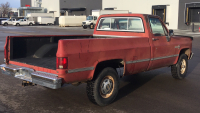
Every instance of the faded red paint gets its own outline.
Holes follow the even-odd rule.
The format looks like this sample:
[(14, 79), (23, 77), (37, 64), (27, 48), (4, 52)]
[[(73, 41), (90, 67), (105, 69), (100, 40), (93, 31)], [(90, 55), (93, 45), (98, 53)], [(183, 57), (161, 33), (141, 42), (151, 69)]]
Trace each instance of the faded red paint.
[[(92, 79), (94, 74), (95, 69), (90, 71), (85, 71), (72, 73), (68, 73), (68, 71), (74, 69), (78, 69), (88, 67), (92, 67), (96, 68), (97, 64), (103, 61), (115, 59), (122, 59), (125, 63), (124, 67), (125, 67), (125, 75), (129, 75), (162, 67), (171, 65), (176, 64), (179, 56), (167, 58), (156, 60), (150, 60), (156, 58), (179, 54), (181, 50), (187, 48), (192, 50), (192, 42), (190, 38), (183, 38), (180, 36), (172, 36), (170, 41), (168, 43), (165, 36), (156, 37), (160, 39), (156, 41), (151, 40), (155, 37), (151, 32), (150, 24), (145, 20), (145, 16), (141, 14), (114, 14), (112, 15), (104, 15), (100, 16), (97, 22), (98, 24), (99, 19), (103, 17), (108, 17), (112, 16), (117, 17), (123, 16), (124, 17), (139, 17), (143, 20), (145, 32), (144, 33), (130, 32), (103, 31), (96, 31), (97, 26), (96, 26), (93, 34), (100, 35), (107, 35), (130, 36), (136, 36), (133, 38), (102, 38), (76, 39), (63, 39), (59, 40), (58, 45), (58, 50), (56, 56), (59, 57), (68, 57), (68, 69), (61, 69), (53, 70), (35, 66), (12, 61), (8, 63), (26, 67), (31, 68), (37, 71), (42, 71), (57, 74), (61, 78), (63, 78), (63, 82), (68, 83), (87, 81)], [(149, 61), (145, 61), (136, 63), (126, 64), (127, 61), (143, 60), (145, 59), (149, 59)], [(180, 49), (174, 47), (180, 45)], [(24, 35), (19, 37), (25, 37)], [(9, 38), (15, 38), (14, 36)], [(72, 36), (71, 34), (67, 36)], [(34, 37), (39, 37), (38, 35)], [(6, 43), (7, 45), (7, 40)]]

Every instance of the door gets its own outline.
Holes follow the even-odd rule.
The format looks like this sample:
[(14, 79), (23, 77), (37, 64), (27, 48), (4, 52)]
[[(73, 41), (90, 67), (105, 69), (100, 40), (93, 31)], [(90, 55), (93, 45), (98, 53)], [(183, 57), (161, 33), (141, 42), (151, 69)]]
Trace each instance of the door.
[(150, 17), (149, 20), (151, 28), (152, 33), (151, 34), (152, 40), (152, 44), (151, 51), (152, 49), (153, 58), (151, 58), (151, 65), (150, 69), (153, 69), (162, 67), (172, 65), (175, 60), (176, 56), (175, 55), (175, 50), (174, 46), (171, 41), (168, 42), (166, 38), (167, 36), (168, 38), (168, 32), (164, 25), (163, 24), (160, 20), (159, 18)]
[(20, 23), (20, 25), (27, 25), (27, 21), (26, 20), (22, 20)]
[(161, 19), (162, 21), (164, 17), (164, 9), (156, 9), (155, 11), (155, 15), (159, 16)]
[(200, 22), (200, 8), (198, 7), (194, 8), (190, 8), (189, 17), (189, 21), (192, 22)]

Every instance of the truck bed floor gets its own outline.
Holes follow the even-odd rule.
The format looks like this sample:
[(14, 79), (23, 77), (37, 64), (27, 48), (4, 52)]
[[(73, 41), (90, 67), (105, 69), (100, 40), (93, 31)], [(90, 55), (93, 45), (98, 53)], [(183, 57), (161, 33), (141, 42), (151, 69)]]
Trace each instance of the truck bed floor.
[(20, 62), (23, 63), (36, 66), (50, 69), (56, 70), (56, 57), (49, 57), (45, 58), (26, 58), (12, 59), (12, 61)]

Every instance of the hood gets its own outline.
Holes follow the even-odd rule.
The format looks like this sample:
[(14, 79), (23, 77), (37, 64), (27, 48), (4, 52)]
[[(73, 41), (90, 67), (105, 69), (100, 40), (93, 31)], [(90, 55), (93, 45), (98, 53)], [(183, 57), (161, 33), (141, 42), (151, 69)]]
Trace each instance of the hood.
[(174, 37), (178, 37), (185, 38), (191, 38), (189, 39), (193, 40), (193, 37), (189, 36), (178, 35), (174, 35)]
[(85, 20), (87, 21), (82, 21), (88, 23), (93, 21), (91, 20)]

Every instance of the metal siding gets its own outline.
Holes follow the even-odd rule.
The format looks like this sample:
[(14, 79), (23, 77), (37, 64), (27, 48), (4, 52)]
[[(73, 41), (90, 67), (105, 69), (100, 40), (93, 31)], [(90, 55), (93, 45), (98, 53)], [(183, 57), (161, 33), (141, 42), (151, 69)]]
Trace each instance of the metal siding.
[(82, 14), (86, 14), (87, 16), (91, 14), (91, 10), (96, 9), (102, 9), (102, 0), (60, 0), (60, 8), (86, 8), (86, 11), (80, 11), (80, 13), (79, 13), (76, 11), (71, 13), (74, 14), (80, 15)]
[(187, 3), (196, 2), (200, 2), (199, 0), (179, 0), (179, 6), (178, 21), (178, 29), (191, 29), (191, 26), (187, 26), (185, 23), (184, 18), (185, 20), (185, 4)]
[(21, 0), (21, 7), (25, 7), (26, 4), (32, 6), (31, 1), (32, 0)]

